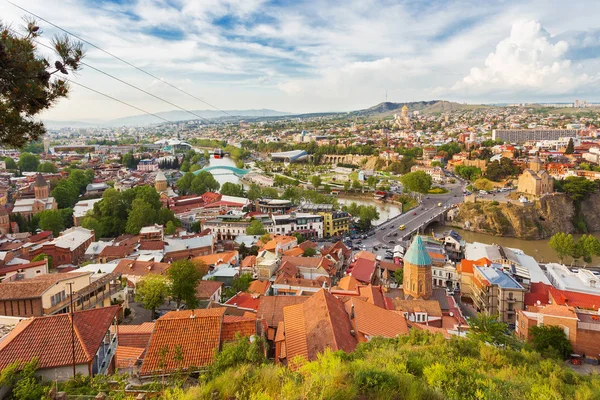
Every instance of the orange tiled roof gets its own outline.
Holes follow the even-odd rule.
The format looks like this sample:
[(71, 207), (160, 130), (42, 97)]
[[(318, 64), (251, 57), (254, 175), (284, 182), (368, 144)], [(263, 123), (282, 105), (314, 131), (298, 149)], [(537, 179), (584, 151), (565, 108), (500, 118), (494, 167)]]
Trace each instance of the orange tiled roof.
[(241, 267), (246, 268), (251, 268), (255, 266), (256, 262), (256, 256), (252, 255), (249, 255), (244, 258), (241, 263)]
[(356, 290), (360, 284), (354, 277), (350, 276), (346, 276), (341, 279), (338, 283), (339, 288), (343, 290)]
[(283, 252), (284, 257), (285, 256), (289, 256), (296, 257), (301, 256), (304, 254), (304, 250), (302, 248), (298, 247), (294, 247)]
[(237, 294), (228, 300), (225, 304), (227, 305), (234, 306), (241, 309), (252, 310), (257, 310), (259, 303), (259, 297), (260, 296), (242, 292), (238, 292)]
[(399, 298), (392, 300), (396, 310), (401, 311), (410, 312), (426, 312), (428, 315), (436, 317), (442, 317), (443, 313), (442, 312), (438, 301), (434, 300), (424, 300), (420, 299), (414, 300), (403, 300)]
[(279, 323), (283, 321), (283, 309), (287, 306), (302, 303), (308, 299), (308, 296), (293, 296), (279, 295), (277, 296), (264, 296), (260, 297), (259, 307), (258, 307), (256, 316), (260, 319), (264, 319), (268, 327), (276, 327)]
[(65, 272), (67, 273), (44, 274), (36, 276), (32, 278), (19, 281), (5, 281), (0, 284), (0, 300), (19, 299), (27, 299), (40, 297), (46, 290), (59, 282), (92, 274), (88, 272)]
[(270, 281), (265, 281), (255, 280), (251, 282), (249, 287), (247, 291), (248, 293), (253, 294), (265, 295), (269, 289), (271, 284), (270, 285)]
[(244, 337), (248, 337), (256, 335), (256, 318), (249, 318), (234, 316), (224, 316), (224, 318), (221, 333), (221, 342), (230, 341), (235, 340), (237, 335)]
[(225, 252), (212, 254), (201, 256), (194, 257), (191, 261), (201, 261), (210, 266), (212, 265), (225, 264), (235, 264), (235, 259), (238, 255), (237, 249), (236, 251)]
[(341, 350), (348, 352), (354, 351), (358, 340), (351, 334), (352, 326), (342, 301), (326, 291), (321, 289), (304, 303), (285, 307), (284, 311), (285, 339), (288, 362), (292, 362), (291, 366), (294, 367), (294, 358), (298, 356), (308, 360), (314, 360), (319, 353), (323, 352), (326, 348), (330, 348), (334, 351)]
[(116, 350), (115, 356), (116, 358), (116, 368), (129, 368), (135, 366), (142, 356), (146, 349), (144, 348), (123, 346), (119, 344)]
[(124, 275), (141, 276), (145, 276), (149, 274), (164, 274), (170, 266), (170, 264), (161, 262), (141, 261), (130, 260), (126, 259), (119, 262), (113, 272), (120, 273)]
[(221, 317), (225, 312), (225, 308), (221, 307), (216, 308), (200, 309), (196, 309), (175, 311), (171, 311), (160, 317), (159, 320), (166, 319), (172, 319), (195, 318), (208, 317), (213, 316), (217, 316)]
[[(71, 314), (60, 314), (46, 317), (36, 317), (22, 321), (0, 342), (0, 370), (15, 361), (28, 362), (36, 356), (39, 360), (39, 368), (43, 369), (72, 365), (72, 359)], [(75, 331), (75, 364), (83, 364), (91, 362), (111, 325), (118, 311), (120, 306), (107, 307), (75, 312), (73, 316), (73, 323)]]
[(201, 280), (196, 287), (196, 297), (200, 299), (207, 299), (211, 297), (219, 288), (223, 286), (222, 282), (207, 280)]
[(354, 313), (354, 323), (357, 331), (366, 336), (372, 337), (377, 336), (393, 338), (399, 335), (406, 335), (409, 333), (408, 326), (404, 317), (396, 312), (390, 311), (385, 309), (353, 297), (346, 305), (347, 311), (353, 307)]
[(561, 305), (551, 304), (544, 307), (539, 308), (538, 313), (545, 315), (553, 316), (557, 317), (574, 318), (578, 318), (577, 315), (572, 307)]
[(157, 320), (141, 370), (142, 375), (162, 374), (171, 372), (181, 369), (185, 370), (191, 367), (199, 368), (206, 367), (212, 364), (220, 345), (222, 315), (203, 316), (176, 318), (166, 318), (162, 317)]

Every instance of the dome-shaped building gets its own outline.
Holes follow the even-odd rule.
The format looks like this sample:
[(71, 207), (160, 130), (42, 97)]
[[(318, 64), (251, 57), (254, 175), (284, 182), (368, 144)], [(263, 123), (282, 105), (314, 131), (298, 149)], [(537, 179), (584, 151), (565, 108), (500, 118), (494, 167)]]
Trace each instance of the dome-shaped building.
[(432, 294), (432, 271), (431, 266), (432, 262), (428, 253), (420, 236), (418, 234), (413, 240), (404, 257), (404, 264), (403, 289), (405, 297), (410, 296), (415, 299), (429, 299)]

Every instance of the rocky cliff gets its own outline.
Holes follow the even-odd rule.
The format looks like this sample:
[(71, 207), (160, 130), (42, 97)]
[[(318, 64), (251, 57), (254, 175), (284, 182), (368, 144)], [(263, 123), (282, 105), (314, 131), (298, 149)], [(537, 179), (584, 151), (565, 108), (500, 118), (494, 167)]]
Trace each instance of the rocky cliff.
[(472, 203), (463, 203), (459, 208), (458, 214), (450, 224), (467, 230), (501, 236), (507, 236), (525, 239), (540, 239), (547, 238), (558, 232), (574, 233), (586, 228), (588, 232), (600, 231), (600, 194), (596, 193), (582, 201), (579, 209), (569, 197), (563, 194), (558, 194), (547, 196), (530, 203), (521, 204), (514, 201), (509, 203), (500, 203), (488, 201)]

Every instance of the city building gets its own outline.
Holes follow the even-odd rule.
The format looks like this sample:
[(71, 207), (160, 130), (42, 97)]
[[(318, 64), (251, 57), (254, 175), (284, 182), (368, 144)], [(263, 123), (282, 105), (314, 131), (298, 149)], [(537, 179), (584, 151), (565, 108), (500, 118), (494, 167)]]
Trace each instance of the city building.
[(524, 305), (524, 296), (526, 291), (512, 276), (496, 266), (480, 266), (474, 265), (473, 272), (471, 292), (471, 297), (478, 312), (483, 312), (491, 315), (495, 314), (499, 314), (499, 320), (508, 323), (515, 323), (516, 319), (516, 312), (523, 309)]
[(257, 211), (267, 214), (287, 214), (293, 208), (293, 204), (290, 200), (280, 199), (256, 199)]
[(73, 208), (73, 212), (74, 226), (80, 226), (88, 212), (93, 210), (95, 204), (101, 201), (103, 199), (99, 198), (99, 199), (82, 200), (76, 203)]
[(554, 192), (554, 180), (550, 175), (543, 167), (541, 160), (536, 155), (530, 163), (528, 168), (518, 177), (518, 192), (528, 194), (535, 196), (541, 196), (545, 194), (549, 194)]
[(514, 144), (521, 144), (529, 141), (552, 140), (557, 140), (564, 137), (569, 137), (576, 138), (577, 136), (578, 130), (574, 129), (494, 129), (492, 132), (492, 140), (499, 140)]
[(71, 300), (70, 296), (72, 283), (73, 303), (76, 310), (111, 306), (111, 298), (115, 298), (123, 292), (119, 274), (95, 274), (88, 272), (70, 272), (39, 275), (29, 279), (10, 281), (3, 281), (0, 285), (0, 315), (25, 317), (49, 315), (67, 312), (70, 306)]
[(404, 267), (403, 288), (405, 297), (410, 296), (415, 299), (429, 299), (432, 294), (432, 262), (420, 236), (416, 235), (404, 256)]
[(415, 166), (411, 167), (411, 172), (422, 171), (426, 173), (432, 177), (433, 182), (439, 183), (443, 183), (445, 179), (445, 175), (443, 170), (439, 167), (435, 167), (419, 165), (413, 165)]
[(349, 231), (352, 220), (352, 216), (348, 213), (344, 211), (333, 211), (331, 212), (319, 212), (317, 213), (323, 217), (323, 237), (330, 237), (339, 236)]
[(530, 340), (530, 328), (534, 326), (558, 326), (563, 330), (571, 345), (574, 353), (594, 357), (598, 355), (598, 344), (600, 341), (600, 320), (597, 311), (579, 310), (573, 308), (565, 305), (550, 304), (543, 306), (531, 306), (526, 310), (520, 310), (517, 315), (517, 322), (515, 326), (515, 331), (518, 337), (523, 340)]
[(81, 311), (42, 317), (36, 317), (19, 322), (13, 330), (4, 338), (0, 347), (0, 369), (4, 369), (15, 361), (28, 362), (37, 358), (37, 368), (35, 373), (45, 381), (63, 381), (73, 378), (73, 366), (76, 373), (85, 376), (93, 376), (101, 374), (111, 374), (115, 372), (115, 360), (114, 355), (118, 343), (116, 331), (118, 314), (121, 306), (112, 306)]
[(16, 200), (12, 209), (12, 213), (21, 215), (26, 218), (39, 213), (39, 212), (47, 210), (54, 210), (58, 209), (58, 205), (53, 197), (49, 197), (50, 187), (42, 174), (38, 173), (34, 182), (34, 198), (25, 198)]
[(150, 159), (142, 159), (144, 160), (140, 160), (137, 166), (137, 170), (139, 171), (146, 172), (151, 172), (159, 170), (159, 166), (156, 160)]
[[(577, 269), (568, 267), (564, 265), (555, 263), (548, 263), (546, 266), (546, 273), (550, 281), (555, 288), (564, 291), (584, 293), (600, 296), (600, 276), (595, 274), (592, 270), (581, 268)], [(600, 301), (598, 304), (598, 308), (600, 308)]]
[(43, 253), (52, 256), (54, 267), (66, 264), (76, 265), (85, 258), (85, 253), (88, 247), (95, 239), (95, 233), (91, 230), (76, 226), (61, 232), (60, 236), (48, 242), (44, 243), (35, 255)]

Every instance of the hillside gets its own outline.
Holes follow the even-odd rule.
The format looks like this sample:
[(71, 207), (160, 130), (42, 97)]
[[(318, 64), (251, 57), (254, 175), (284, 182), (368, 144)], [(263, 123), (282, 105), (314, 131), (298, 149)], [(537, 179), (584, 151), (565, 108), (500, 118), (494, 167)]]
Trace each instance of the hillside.
[(439, 113), (490, 107), (483, 105), (463, 104), (441, 100), (433, 100), (431, 101), (425, 101), (402, 103), (384, 102), (369, 108), (348, 113), (349, 116), (368, 117), (388, 117), (401, 112), (403, 106), (406, 104), (410, 111), (419, 111), (425, 115), (435, 115)]
[[(548, 238), (558, 232), (575, 233), (576, 229), (573, 223), (576, 212), (575, 203), (565, 194), (555, 194), (535, 201), (524, 206), (516, 203), (498, 203), (492, 202), (462, 203), (459, 207), (459, 213), (450, 224), (467, 230), (494, 235), (512, 237), (531, 240)], [(587, 230), (591, 232), (600, 231), (600, 193), (593, 193), (582, 202), (581, 209), (581, 219), (585, 222)]]

